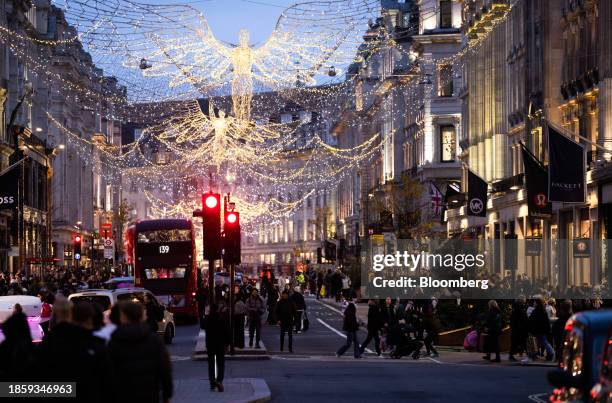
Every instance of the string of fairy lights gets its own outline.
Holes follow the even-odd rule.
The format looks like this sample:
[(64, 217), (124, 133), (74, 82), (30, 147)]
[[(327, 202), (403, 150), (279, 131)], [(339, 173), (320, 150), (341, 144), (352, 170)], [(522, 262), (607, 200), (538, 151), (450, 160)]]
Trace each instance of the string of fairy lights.
[[(37, 37), (0, 27), (0, 41), (55, 93), (91, 112), (110, 120), (136, 121), (142, 124), (142, 133), (134, 142), (119, 146), (84, 136), (51, 111), (45, 112), (50, 124), (64, 135), (70, 148), (88, 162), (96, 155), (95, 172), (116, 184), (136, 183), (148, 189), (145, 194), (154, 214), (161, 216), (189, 216), (199, 201), (197, 195), (212, 182), (229, 189), (240, 208), (244, 222), (253, 232), (263, 223), (274, 223), (296, 212), (308, 197), (328, 190), (379, 155), (385, 140), (378, 133), (351, 147), (339, 147), (328, 134), (330, 127), (325, 125), (341, 114), (359, 76), (342, 74), (352, 63), (366, 68), (371, 56), (384, 49), (394, 49), (400, 58), (413, 58), (411, 46), (397, 43), (401, 38), (379, 23), (380, 0), (333, 0), (299, 3), (282, 11), (271, 37), (260, 46), (251, 45), (248, 31), (241, 30), (236, 45), (216, 39), (203, 13), (189, 5), (156, 5), (123, 0), (64, 0), (55, 2), (62, 10), (69, 25), (58, 25), (56, 34)], [(49, 67), (51, 59), (64, 55), (80, 60), (73, 70), (89, 78), (89, 82), (75, 79)], [(450, 58), (434, 60), (436, 64), (460, 64), (465, 54), (481, 46), (486, 36), (481, 35)], [(353, 114), (342, 122), (348, 128), (371, 123), (367, 115)], [(414, 103), (418, 89), (413, 76), (398, 84), (401, 90), (409, 90)], [(311, 117), (285, 120), (281, 117), (296, 115), (289, 102), (309, 111)], [(380, 108), (380, 120), (393, 118), (388, 110)], [(436, 7), (421, 11), (421, 16), (436, 14)], [(377, 89), (373, 86), (360, 96), (371, 97)], [(405, 27), (408, 34), (416, 29), (417, 21)], [(362, 37), (366, 30), (377, 33), (372, 37)], [(507, 12), (494, 21), (497, 25), (507, 16)]]

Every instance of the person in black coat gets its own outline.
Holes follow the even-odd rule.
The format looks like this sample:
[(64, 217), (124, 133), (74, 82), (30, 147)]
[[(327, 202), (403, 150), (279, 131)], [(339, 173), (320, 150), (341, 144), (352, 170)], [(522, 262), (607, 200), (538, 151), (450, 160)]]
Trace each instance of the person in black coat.
[(280, 351), (284, 351), (284, 343), (285, 333), (288, 333), (288, 344), (289, 352), (293, 353), (293, 344), (292, 329), (297, 310), (293, 301), (289, 297), (288, 291), (284, 290), (281, 295), (281, 298), (276, 305), (275, 313), (277, 319), (280, 323)]
[(539, 348), (545, 349), (549, 360), (554, 361), (555, 357), (555, 353), (553, 347), (548, 341), (547, 336), (551, 330), (549, 318), (545, 308), (545, 302), (543, 298), (537, 298), (535, 301), (535, 307), (529, 318), (528, 327), (529, 332), (536, 337)]
[(361, 357), (359, 346), (359, 342), (357, 338), (357, 332), (359, 328), (359, 323), (356, 316), (356, 308), (354, 304), (350, 302), (344, 312), (343, 326), (343, 330), (345, 331), (347, 336), (345, 344), (340, 347), (336, 354), (337, 357), (341, 357), (352, 344), (354, 345), (354, 359), (362, 358)]
[(216, 304), (212, 304), (209, 308), (209, 313), (205, 320), (206, 344), (208, 359), (208, 370), (211, 390), (218, 389), (219, 392), (223, 392), (224, 388), (223, 384), (225, 363), (225, 351), (230, 342), (230, 335), (228, 325), (221, 314), (218, 312), (218, 308)]
[[(486, 333), (485, 340), (485, 355), (483, 359), (495, 362), (501, 362), (500, 356), (499, 337), (501, 333), (502, 324), (501, 321), (501, 313), (498, 305), (495, 300), (490, 300), (488, 304), (488, 312), (486, 317), (485, 332)], [(495, 352), (495, 359), (491, 360), (491, 353)]]
[(114, 366), (116, 378), (115, 388), (118, 402), (129, 402), (156, 403), (160, 402), (160, 395), (164, 402), (168, 402), (172, 396), (173, 392), (172, 372), (169, 354), (163, 341), (144, 320), (144, 310), (141, 304), (126, 301), (120, 303), (120, 326), (113, 332), (109, 345), (110, 355)]
[(290, 296), (290, 299), (294, 304), (296, 308), (296, 314), (294, 320), (295, 330), (297, 334), (301, 331), (302, 323), (302, 315), (306, 309), (306, 305), (304, 297), (300, 291), (300, 287), (296, 286), (293, 292)]
[(397, 313), (392, 300), (390, 297), (386, 297), (385, 304), (381, 309), (381, 314), (383, 325), (383, 327), (387, 328), (394, 327), (397, 323), (398, 319), (397, 318)]
[(37, 363), (38, 371), (37, 377), (40, 381), (53, 382), (76, 382), (76, 402), (104, 402), (115, 401), (113, 385), (113, 370), (108, 352), (103, 340), (93, 335), (94, 317), (94, 309), (88, 302), (80, 302), (73, 306), (71, 322), (64, 320), (56, 324), (44, 338), (40, 346)]
[(565, 325), (568, 320), (573, 316), (573, 309), (572, 300), (567, 299), (569, 300), (565, 300), (560, 304), (557, 319), (552, 326), (552, 333), (555, 352), (556, 357), (559, 359), (561, 356), (563, 345), (563, 340), (565, 336)]
[(360, 348), (360, 356), (364, 353), (370, 341), (374, 338), (374, 343), (376, 352), (378, 356), (381, 356), (380, 339), (379, 332), (382, 326), (382, 319), (380, 309), (378, 305), (376, 300), (370, 299), (368, 302), (367, 336)]
[(434, 346), (434, 342), (437, 340), (439, 333), (439, 327), (438, 320), (436, 316), (436, 310), (435, 306), (431, 302), (425, 306), (424, 310), (423, 315), (422, 325), (426, 335), (423, 340), (426, 348), (426, 353), (433, 358), (438, 357), (438, 352)]
[(30, 331), (26, 316), (23, 312), (14, 312), (1, 326), (5, 339), (0, 345), (0, 381), (24, 381), (32, 379), (32, 373), (35, 363), (34, 348), (32, 342)]
[(509, 361), (516, 361), (515, 354), (525, 352), (528, 334), (527, 329), (528, 317), (526, 307), (526, 302), (524, 298), (518, 298), (513, 304), (510, 319), (511, 341), (509, 356)]

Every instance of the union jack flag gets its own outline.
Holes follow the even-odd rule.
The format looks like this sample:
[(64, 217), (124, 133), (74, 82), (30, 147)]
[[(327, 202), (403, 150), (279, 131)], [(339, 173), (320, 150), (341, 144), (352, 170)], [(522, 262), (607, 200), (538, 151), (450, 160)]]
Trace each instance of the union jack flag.
[(443, 205), (443, 197), (441, 193), (435, 185), (431, 182), (430, 183), (430, 188), (431, 206), (432, 212), (436, 215), (440, 215), (442, 211)]

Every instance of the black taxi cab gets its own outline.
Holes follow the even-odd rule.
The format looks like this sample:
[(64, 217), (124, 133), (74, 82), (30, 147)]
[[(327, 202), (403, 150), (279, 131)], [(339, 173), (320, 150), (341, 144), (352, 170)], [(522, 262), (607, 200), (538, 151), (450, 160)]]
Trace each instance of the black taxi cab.
[(593, 311), (581, 312), (571, 317), (565, 325), (565, 338), (558, 368), (548, 373), (548, 381), (554, 388), (548, 399), (550, 403), (573, 402), (592, 402), (591, 391), (598, 381), (605, 348), (608, 341), (609, 332), (612, 325), (612, 310), (603, 310), (601, 311)]

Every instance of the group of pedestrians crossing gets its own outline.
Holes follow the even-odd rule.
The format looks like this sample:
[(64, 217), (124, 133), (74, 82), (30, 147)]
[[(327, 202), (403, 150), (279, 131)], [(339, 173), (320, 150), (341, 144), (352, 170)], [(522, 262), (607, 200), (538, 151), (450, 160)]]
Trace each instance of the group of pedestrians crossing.
[(362, 324), (357, 316), (356, 307), (353, 302), (349, 302), (344, 311), (343, 320), (343, 329), (346, 333), (346, 341), (335, 354), (339, 357), (343, 355), (353, 344), (354, 358), (361, 358), (370, 343), (374, 340), (374, 347), (378, 357), (382, 357), (383, 350), (389, 349), (391, 356), (398, 356), (400, 349), (404, 349), (404, 344), (412, 342), (412, 350), (413, 358), (419, 358), (421, 345), (425, 345), (427, 356), (437, 357), (438, 353), (434, 346), (439, 331), (439, 327), (436, 315), (436, 300), (423, 301), (417, 306), (414, 301), (394, 301), (389, 297), (383, 302), (371, 298), (368, 302), (367, 322), (365, 326), (368, 334), (361, 345), (358, 339), (357, 332)]

